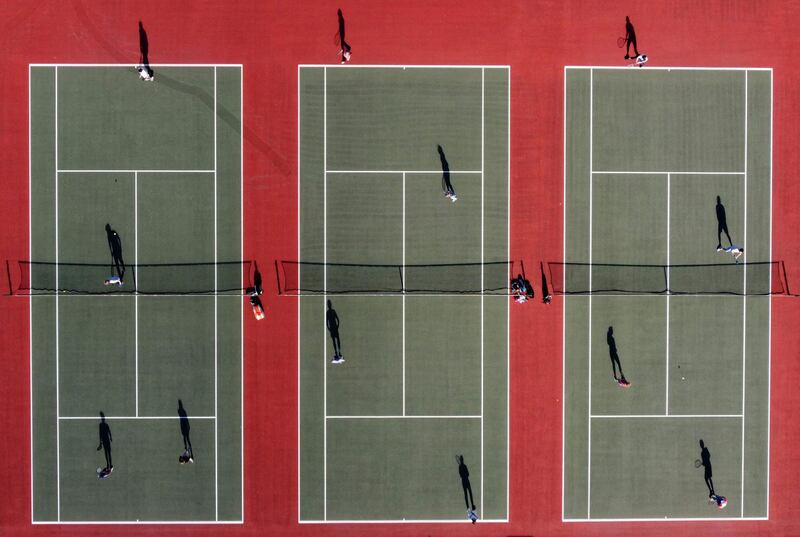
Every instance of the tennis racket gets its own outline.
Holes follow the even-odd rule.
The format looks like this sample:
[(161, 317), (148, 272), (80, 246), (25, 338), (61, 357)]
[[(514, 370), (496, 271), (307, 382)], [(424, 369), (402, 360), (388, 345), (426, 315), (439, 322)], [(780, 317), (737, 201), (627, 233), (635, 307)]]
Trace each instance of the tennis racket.
[(624, 37), (618, 37), (617, 42), (617, 44), (619, 48), (623, 48), (625, 46), (626, 42), (626, 38)]
[(337, 30), (334, 35), (333, 41), (335, 46), (340, 46), (341, 43), (339, 31)]
[(695, 468), (699, 468), (703, 465), (702, 460), (698, 459), (697, 458), (694, 462), (694, 464)]

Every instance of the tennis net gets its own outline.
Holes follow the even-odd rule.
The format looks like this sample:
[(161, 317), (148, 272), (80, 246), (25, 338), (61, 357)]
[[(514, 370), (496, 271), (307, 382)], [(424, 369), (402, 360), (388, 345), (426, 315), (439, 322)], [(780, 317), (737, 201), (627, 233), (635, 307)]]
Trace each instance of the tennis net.
[(253, 285), (252, 281), (257, 272), (252, 261), (235, 261), (225, 262), (148, 264), (126, 265), (122, 274), (122, 285), (106, 284), (106, 280), (118, 274), (116, 268), (108, 263), (63, 263), (24, 261), (6, 261), (9, 295), (47, 295), (58, 294), (95, 295), (118, 294), (160, 295), (171, 294), (222, 294), (239, 295)]
[(755, 295), (790, 294), (785, 268), (783, 261), (712, 264), (650, 265), (556, 262), (547, 263), (551, 288), (555, 294), (570, 295), (609, 294), (677, 294), (697, 295), (708, 294)]
[(510, 280), (515, 270), (520, 269), (520, 263), (511, 261), (501, 261), (477, 263), (425, 264), (408, 265), (388, 264), (384, 265), (374, 264), (329, 263), (276, 260), (279, 293), (292, 295), (317, 294), (474, 294), (508, 295)]

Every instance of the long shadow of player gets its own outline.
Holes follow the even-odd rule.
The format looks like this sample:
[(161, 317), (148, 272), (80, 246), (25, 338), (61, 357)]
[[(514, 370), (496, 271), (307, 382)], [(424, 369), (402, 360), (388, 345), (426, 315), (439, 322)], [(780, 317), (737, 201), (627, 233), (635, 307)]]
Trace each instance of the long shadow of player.
[(180, 427), (184, 445), (184, 451), (179, 458), (179, 462), (182, 464), (189, 462), (193, 463), (193, 450), (190, 438), (190, 425), (188, 416), (183, 406), (182, 400), (178, 399), (178, 407), (177, 411), (179, 416)]
[(107, 235), (107, 239), (112, 259), (112, 273), (115, 269), (120, 280), (124, 280), (125, 268), (125, 263), (123, 258), (121, 238), (116, 230), (112, 229), (109, 223), (106, 223), (105, 230)]
[(442, 169), (442, 188), (445, 196), (449, 198), (454, 202), (456, 201), (456, 194), (451, 183), (450, 170), (449, 164), (446, 158), (445, 154), (441, 145), (437, 145), (437, 151), (438, 151)]
[(111, 451), (112, 435), (109, 426), (106, 421), (105, 414), (100, 410), (99, 437), (99, 443), (96, 451), (103, 449), (106, 463), (106, 467), (102, 470), (101, 474), (103, 473), (106, 475), (112, 471), (113, 467)]
[(713, 475), (711, 461), (710, 452), (701, 438), (699, 444), (701, 448), (701, 463), (704, 468), (704, 479), (709, 491), (709, 497), (715, 496), (715, 494), (712, 476)]
[(458, 463), (458, 470), (461, 481), (466, 507), (468, 511), (475, 511), (476, 507), (474, 501), (473, 495), (469, 478), (469, 471), (464, 461), (463, 455), (458, 455), (456, 459)]
[(626, 34), (625, 38), (626, 48), (626, 53), (624, 57), (626, 60), (632, 57), (630, 54), (630, 48), (633, 44), (634, 52), (634, 57), (640, 56), (639, 55), (635, 30), (633, 25), (627, 15), (625, 19)]
[(542, 297), (543, 303), (547, 304), (551, 304), (552, 296), (549, 287), (547, 277), (545, 271), (543, 267), (543, 262), (540, 262), (541, 281), (542, 293)]
[(145, 70), (150, 77), (153, 77), (154, 72), (149, 63), (149, 43), (146, 31), (145, 30), (141, 21), (139, 21), (138, 24), (140, 53), (140, 68)]
[(340, 320), (336, 311), (332, 307), (331, 299), (327, 301), (326, 325), (331, 337), (334, 351), (334, 356), (331, 363), (340, 363), (344, 361), (341, 351), (341, 345), (339, 333)]
[(725, 208), (721, 201), (720, 196), (716, 196), (716, 215), (718, 223), (718, 243), (717, 248), (718, 250), (722, 248), (721, 241), (721, 235), (724, 231), (729, 241), (729, 245), (733, 246), (731, 238), (729, 234)]
[(345, 37), (345, 22), (341, 8), (337, 10), (338, 26), (338, 39), (341, 47), (340, 52), (342, 56), (342, 64), (350, 60), (351, 53), (352, 49), (350, 45), (346, 42)]
[[(615, 381), (622, 387), (629, 387), (630, 383), (626, 379), (623, 373), (613, 332), (613, 327), (609, 326), (607, 333), (607, 342), (609, 349), (609, 353), (612, 365), (612, 371)], [(617, 369), (619, 369), (619, 374), (617, 374)]]

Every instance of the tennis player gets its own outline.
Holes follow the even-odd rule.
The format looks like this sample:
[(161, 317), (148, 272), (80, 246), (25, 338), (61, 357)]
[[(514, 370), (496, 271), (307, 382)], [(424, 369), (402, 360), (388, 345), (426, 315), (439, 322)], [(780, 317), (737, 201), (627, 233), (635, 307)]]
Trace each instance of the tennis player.
[(647, 63), (648, 59), (647, 55), (643, 54), (638, 54), (635, 59), (633, 65), (640, 67), (643, 67), (645, 63)]
[(479, 518), (477, 514), (474, 510), (469, 510), (467, 515), (470, 520), (471, 520), (472, 524), (475, 524)]
[(709, 499), (709, 500), (717, 504), (718, 509), (724, 509), (728, 502), (726, 497), (720, 495), (712, 494)]
[(722, 248), (718, 246), (717, 251), (723, 251), (730, 254), (737, 264), (739, 262), (739, 258), (744, 254), (744, 248), (736, 245), (730, 245), (732, 246)]
[(140, 78), (144, 81), (154, 81), (154, 73), (152, 69), (148, 65), (144, 64), (140, 64), (136, 66), (136, 69), (139, 74)]
[(104, 284), (107, 286), (111, 285), (122, 286), (123, 282), (121, 278), (117, 275), (113, 275), (108, 278), (109, 279), (104, 280)]

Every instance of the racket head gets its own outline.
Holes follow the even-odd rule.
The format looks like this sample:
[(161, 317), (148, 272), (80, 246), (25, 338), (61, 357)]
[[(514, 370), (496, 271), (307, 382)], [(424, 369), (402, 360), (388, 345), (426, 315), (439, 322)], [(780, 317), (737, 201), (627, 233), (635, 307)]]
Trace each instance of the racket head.
[(695, 468), (699, 468), (703, 465), (702, 460), (698, 459), (696, 459), (694, 463)]
[(334, 35), (333, 39), (334, 45), (339, 46), (340, 46), (341, 42), (339, 31), (337, 30)]
[(617, 41), (617, 45), (619, 48), (623, 48), (624, 47), (626, 42), (626, 38), (624, 37), (618, 37)]

